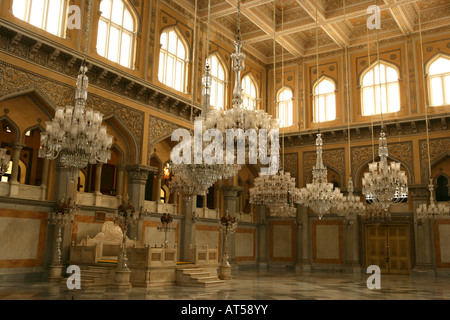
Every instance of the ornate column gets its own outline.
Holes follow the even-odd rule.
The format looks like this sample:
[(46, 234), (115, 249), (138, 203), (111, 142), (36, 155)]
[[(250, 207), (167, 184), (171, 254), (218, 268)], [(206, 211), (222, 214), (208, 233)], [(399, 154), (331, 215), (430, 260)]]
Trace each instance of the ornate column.
[[(145, 188), (148, 177), (151, 172), (158, 172), (157, 168), (138, 164), (125, 166), (128, 173), (128, 197), (138, 212), (144, 205), (145, 199)], [(135, 239), (142, 240), (142, 221), (136, 226), (130, 229), (130, 233), (129, 235), (130, 239)]]
[(10, 192), (9, 196), (14, 197), (19, 197), (19, 184), (20, 184), (18, 180), (19, 168), (20, 157), (20, 153), (24, 145), (18, 144), (17, 144), (13, 146), (12, 168), (10, 182)]
[(434, 258), (433, 251), (434, 253), (433, 240), (433, 220), (426, 220), (422, 222), (418, 221), (416, 210), (419, 206), (421, 204), (427, 203), (430, 197), (428, 188), (425, 186), (409, 186), (409, 196), (413, 204), (414, 226), (414, 233), (416, 258), (415, 265), (412, 271), (417, 274), (435, 275)]

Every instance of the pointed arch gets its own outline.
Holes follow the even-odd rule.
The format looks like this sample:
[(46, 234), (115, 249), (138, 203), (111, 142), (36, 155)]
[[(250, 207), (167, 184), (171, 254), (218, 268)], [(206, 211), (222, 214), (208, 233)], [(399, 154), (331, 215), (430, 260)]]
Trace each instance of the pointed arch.
[(218, 50), (209, 55), (212, 82), (211, 85), (211, 93), (210, 104), (217, 109), (224, 110), (227, 103), (227, 83), (229, 76), (225, 61)]
[(160, 37), (159, 70), (158, 68), (158, 81), (167, 86), (180, 92), (187, 93), (187, 88), (188, 62), (190, 58), (189, 55), (189, 45), (187, 40), (177, 25), (169, 26), (161, 30)]
[(113, 129), (116, 136), (116, 143), (121, 140), (124, 144), (121, 146), (123, 154), (125, 155), (124, 159), (125, 164), (133, 164), (137, 163), (140, 158), (140, 150), (137, 142), (133, 134), (129, 130), (116, 115), (110, 115), (104, 118), (104, 122)]
[(337, 82), (333, 78), (323, 75), (319, 79), (315, 81), (312, 87), (313, 107), (313, 121), (314, 123), (330, 121), (336, 120), (337, 108), (336, 94), (337, 90)]
[(442, 53), (438, 53), (425, 63), (425, 69), (427, 81), (428, 104), (433, 107), (437, 107), (446, 105), (450, 105), (450, 55)]
[[(14, 130), (15, 134), (12, 139), (11, 144), (16, 144), (20, 142), (21, 137), (20, 130), (16, 123), (7, 115), (2, 115), (4, 116), (0, 116), (0, 121), (1, 123), (4, 121), (10, 125)], [(2, 131), (3, 129), (4, 128), (0, 128)]]
[(287, 86), (283, 86), (278, 90), (276, 95), (277, 103), (276, 114), (276, 118), (279, 119), (281, 128), (286, 127), (291, 127), (294, 123), (293, 114), (294, 112), (293, 107), (294, 91), (291, 87)]
[(254, 73), (250, 71), (243, 75), (242, 79), (243, 99), (243, 106), (250, 110), (256, 110), (258, 107), (258, 102), (260, 95), (260, 89), (257, 83)]
[(136, 47), (137, 42), (136, 39), (137, 31), (139, 27), (138, 16), (127, 0), (102, 0), (100, 4), (100, 16), (98, 25), (97, 40), (97, 53), (101, 56), (109, 60), (119, 64), (125, 67), (133, 69), (135, 63)]
[(401, 107), (400, 88), (400, 68), (396, 65), (390, 62), (383, 60), (377, 60), (360, 73), (359, 82), (361, 89), (361, 114), (364, 116), (369, 116), (384, 113), (392, 113), (400, 111)]

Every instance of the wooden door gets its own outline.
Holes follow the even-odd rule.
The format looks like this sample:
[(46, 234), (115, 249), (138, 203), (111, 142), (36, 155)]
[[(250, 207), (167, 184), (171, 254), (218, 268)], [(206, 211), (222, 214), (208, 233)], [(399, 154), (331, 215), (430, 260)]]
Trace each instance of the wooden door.
[(385, 225), (381, 226), (369, 225), (366, 228), (366, 260), (367, 266), (372, 265), (376, 265), (380, 267), (382, 273), (399, 274), (409, 274), (410, 270), (410, 256), (408, 225)]

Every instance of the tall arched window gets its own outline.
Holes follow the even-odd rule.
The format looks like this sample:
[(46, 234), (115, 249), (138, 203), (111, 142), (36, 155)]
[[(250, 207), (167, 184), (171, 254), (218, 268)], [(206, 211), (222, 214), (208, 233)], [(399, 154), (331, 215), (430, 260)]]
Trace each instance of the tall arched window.
[(172, 88), (181, 92), (186, 92), (185, 84), (186, 70), (188, 56), (187, 55), (187, 47), (176, 29), (172, 28), (161, 33), (160, 40), (160, 46), (159, 69), (158, 78), (160, 82)]
[(14, 0), (12, 9), (14, 16), (22, 20), (46, 31), (60, 37), (64, 34), (65, 20), (67, 15), (66, 12), (66, 1), (62, 0)]
[(211, 74), (212, 83), (211, 84), (211, 90), (210, 105), (218, 109), (224, 109), (225, 105), (225, 92), (226, 84), (225, 73), (225, 69), (222, 63), (216, 55), (212, 55), (210, 58)]
[(446, 57), (440, 56), (439, 58), (435, 59), (430, 63), (429, 63), (427, 72), (428, 76), (428, 82), (430, 101), (430, 106), (435, 106), (450, 105), (450, 59)]
[(442, 201), (447, 202), (445, 201), (450, 201), (449, 185), (449, 181), (447, 177), (443, 175), (441, 175), (436, 179), (437, 187), (435, 191), (435, 195), (436, 201)]
[(314, 118), (313, 120), (315, 123), (328, 121), (332, 121), (336, 119), (336, 95), (335, 93), (336, 87), (334, 82), (326, 78), (324, 78), (315, 84), (314, 89), (313, 102), (314, 100)]
[(136, 22), (130, 10), (123, 0), (102, 0), (100, 7), (101, 15), (99, 22), (97, 40), (97, 51), (99, 55), (128, 68), (132, 68), (134, 57), (135, 36)]
[(361, 80), (362, 106), (362, 115), (367, 116), (381, 114), (381, 110), (384, 113), (391, 113), (400, 111), (400, 97), (399, 74), (397, 69), (385, 63), (377, 63), (362, 74)]
[(293, 125), (293, 95), (292, 91), (288, 88), (282, 88), (279, 92), (277, 96), (277, 106), (278, 104), (277, 113), (277, 117), (280, 121), (280, 127), (288, 127)]
[(246, 75), (242, 80), (242, 85), (243, 93), (242, 91), (243, 107), (249, 110), (254, 110), (256, 109), (257, 101), (257, 88), (255, 83), (250, 75)]

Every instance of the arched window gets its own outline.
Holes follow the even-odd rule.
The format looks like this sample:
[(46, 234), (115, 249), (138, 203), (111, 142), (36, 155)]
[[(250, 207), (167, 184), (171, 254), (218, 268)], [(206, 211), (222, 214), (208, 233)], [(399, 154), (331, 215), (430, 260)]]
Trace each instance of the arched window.
[(212, 55), (210, 58), (211, 74), (211, 79), (212, 81), (211, 86), (211, 90), (210, 105), (218, 109), (224, 109), (225, 105), (225, 87), (226, 89), (225, 69), (223, 65), (216, 55)]
[(256, 109), (257, 101), (257, 88), (255, 83), (250, 75), (246, 75), (242, 80), (242, 88), (243, 90), (242, 95), (243, 103), (243, 107), (248, 110), (254, 110)]
[(134, 57), (135, 36), (136, 22), (130, 10), (124, 2), (123, 0), (102, 0), (100, 6), (101, 16), (99, 22), (97, 40), (97, 51), (99, 55), (128, 68), (132, 68)]
[(12, 9), (14, 16), (41, 29), (60, 37), (64, 34), (65, 21), (67, 14), (66, 1), (62, 0), (14, 0)]
[(324, 78), (315, 84), (314, 89), (313, 102), (314, 100), (314, 118), (313, 120), (315, 123), (328, 121), (332, 121), (336, 119), (336, 95), (335, 93), (336, 87), (334, 82), (326, 78)]
[(428, 83), (430, 99), (430, 105), (435, 106), (450, 105), (450, 59), (446, 57), (441, 56), (429, 63), (427, 72), (428, 76)]
[(362, 74), (361, 82), (362, 86), (361, 88), (362, 98), (362, 115), (367, 116), (381, 114), (381, 110), (384, 113), (391, 113), (400, 111), (400, 96), (399, 75), (398, 70), (384, 63), (377, 63)]
[(291, 90), (287, 88), (282, 88), (279, 92), (277, 96), (277, 106), (278, 104), (277, 113), (277, 117), (280, 121), (280, 127), (288, 127), (293, 125), (293, 94)]
[(186, 70), (188, 56), (187, 55), (187, 47), (178, 32), (172, 28), (161, 33), (160, 40), (160, 46), (159, 69), (158, 78), (160, 82), (172, 88), (181, 92), (186, 92), (185, 84)]

